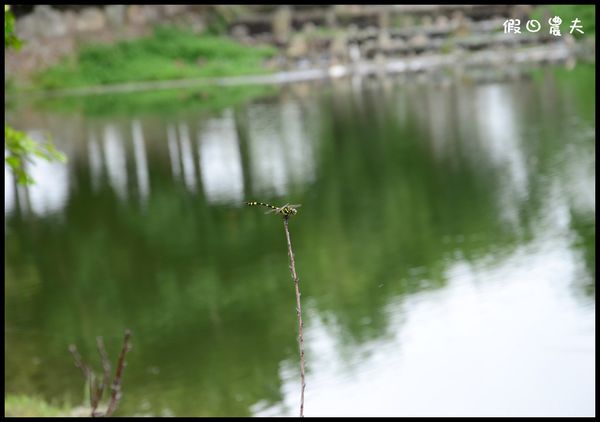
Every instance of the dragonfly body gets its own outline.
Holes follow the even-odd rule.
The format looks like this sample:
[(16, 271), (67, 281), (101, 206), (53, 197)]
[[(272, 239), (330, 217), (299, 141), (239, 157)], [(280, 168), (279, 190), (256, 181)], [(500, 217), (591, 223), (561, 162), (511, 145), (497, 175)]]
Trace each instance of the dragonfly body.
[(261, 202), (254, 201), (250, 201), (245, 203), (246, 205), (253, 206), (263, 206), (271, 209), (266, 213), (278, 213), (284, 216), (288, 216), (297, 214), (297, 208), (301, 206), (300, 204), (293, 204), (295, 205), (286, 204), (283, 206), (279, 207), (269, 204)]

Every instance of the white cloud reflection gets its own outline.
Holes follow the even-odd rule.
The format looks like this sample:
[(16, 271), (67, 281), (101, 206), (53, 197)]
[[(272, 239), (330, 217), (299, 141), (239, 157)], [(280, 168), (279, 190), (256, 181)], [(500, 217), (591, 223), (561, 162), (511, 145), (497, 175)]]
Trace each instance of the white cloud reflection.
[[(249, 110), (250, 116), (249, 123), (251, 171), (253, 183), (257, 192), (266, 192), (281, 195), (287, 194), (292, 184), (299, 185), (311, 182), (315, 176), (315, 161), (312, 140), (304, 129), (302, 115), (298, 104), (289, 101), (275, 106), (256, 106)], [(271, 108), (277, 106), (277, 111)]]
[[(5, 163), (5, 214), (12, 212), (15, 206), (16, 195), (15, 194), (15, 181), (12, 173), (9, 167)], [(8, 152), (5, 149), (5, 158)]]
[(193, 156), (192, 145), (188, 126), (184, 123), (179, 123), (179, 135), (181, 155), (183, 166), (184, 180), (187, 187), (191, 192), (196, 192), (197, 186), (196, 173)]
[(173, 175), (176, 180), (179, 180), (181, 173), (181, 160), (179, 151), (179, 147), (177, 137), (176, 128), (172, 125), (167, 125), (167, 139), (169, 155), (170, 158)]
[(244, 186), (241, 157), (233, 117), (231, 110), (227, 110), (222, 117), (209, 120), (199, 135), (200, 167), (202, 180), (205, 196), (209, 202), (218, 203), (228, 202), (235, 203), (241, 203), (244, 199)]
[(501, 183), (500, 204), (499, 208), (505, 220), (514, 224), (518, 224), (518, 204), (525, 200), (528, 194), (528, 186), (527, 165), (525, 155), (522, 149), (522, 140), (516, 116), (516, 107), (509, 90), (509, 85), (503, 84), (490, 84), (478, 87), (476, 94), (476, 107), (480, 133), (478, 137), (481, 147), (486, 150), (490, 159), (499, 167), (505, 170), (506, 183)]
[[(17, 186), (15, 192), (15, 179), (9, 168), (5, 164), (5, 212), (12, 212), (16, 206), (17, 196), (19, 199), (19, 206), (23, 209), (29, 209), (34, 213), (41, 216), (50, 213), (57, 212), (63, 209), (67, 201), (70, 185), (68, 167), (63, 163), (55, 161), (51, 162), (35, 156), (30, 156), (24, 167), (28, 174), (35, 180), (35, 184), (27, 186)], [(41, 142), (45, 141), (45, 135), (40, 131), (27, 131), (27, 136), (36, 141)], [(5, 149), (5, 157), (7, 153)]]
[(126, 153), (122, 136), (117, 126), (112, 124), (107, 124), (104, 129), (104, 147), (105, 161), (111, 186), (121, 199), (125, 200), (127, 197), (127, 182)]
[(88, 147), (88, 159), (90, 168), (92, 188), (96, 191), (100, 186), (103, 170), (102, 153), (97, 140), (95, 133), (91, 133), (89, 137), (87, 145)]
[[(552, 235), (543, 234), (532, 244), (521, 247), (507, 258), (486, 257), (479, 265), (457, 260), (447, 270), (448, 285), (442, 290), (427, 291), (403, 297), (388, 306), (385, 312), (390, 318), (391, 338), (354, 346), (347, 354), (355, 357), (349, 365), (340, 356), (340, 344), (335, 340), (337, 330), (328, 328), (313, 314), (305, 326), (306, 364), (309, 369), (306, 381), (305, 416), (590, 416), (595, 414), (595, 340), (594, 306), (581, 307), (574, 297), (564, 294), (577, 275), (578, 258), (572, 250), (567, 236), (561, 236), (562, 228), (557, 228)], [(283, 402), (272, 406), (260, 401), (253, 408), (255, 416), (297, 415), (299, 402), (299, 373), (297, 359), (292, 359), (281, 367)]]
[(137, 120), (134, 120), (132, 129), (133, 133), (134, 152), (138, 184), (140, 195), (143, 201), (145, 201), (149, 195), (150, 191), (150, 182), (148, 172), (148, 168), (145, 145), (141, 123)]
[(68, 167), (63, 163), (54, 161), (50, 162), (44, 159), (36, 157), (31, 157), (32, 162), (27, 164), (26, 168), (35, 181), (35, 184), (27, 187), (28, 196), (32, 211), (39, 215), (61, 211), (65, 204), (68, 198), (69, 188), (69, 182)]
[(272, 193), (279, 195), (285, 194), (288, 184), (288, 174), (286, 170), (285, 155), (284, 146), (281, 141), (280, 133), (278, 129), (273, 110), (264, 105), (258, 105), (249, 110), (249, 127), (251, 171), (253, 185), (256, 191)]

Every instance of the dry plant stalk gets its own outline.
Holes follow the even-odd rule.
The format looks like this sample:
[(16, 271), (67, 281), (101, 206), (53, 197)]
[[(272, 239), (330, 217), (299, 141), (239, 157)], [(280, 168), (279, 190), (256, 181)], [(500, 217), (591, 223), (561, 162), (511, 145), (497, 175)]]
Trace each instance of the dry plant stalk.
[(299, 333), (298, 338), (300, 357), (301, 383), (300, 417), (303, 417), (304, 407), (305, 376), (304, 351), (303, 330), (302, 313), (301, 308), (299, 280), (296, 272), (294, 256), (292, 247), (291, 238), (289, 231), (288, 223), (290, 215), (296, 215), (301, 204), (292, 205), (288, 204), (280, 207), (265, 203), (256, 201), (248, 201), (244, 203), (249, 206), (262, 206), (270, 209), (267, 213), (275, 213), (283, 216), (284, 227), (285, 231), (290, 262), (290, 270), (295, 287), (296, 301), (296, 310), (298, 321), (298, 329)]
[(296, 297), (296, 310), (298, 321), (299, 334), (298, 337), (300, 356), (301, 386), (300, 417), (303, 417), (304, 403), (305, 379), (304, 351), (303, 338), (303, 327), (301, 305), (300, 296), (301, 296), (299, 284), (299, 280), (296, 273), (294, 256), (292, 246), (288, 225), (288, 215), (284, 215), (283, 219), (287, 242), (288, 249), (288, 253), (290, 260), (290, 269), (293, 281), (294, 281)]
[(106, 411), (103, 413), (96, 411), (106, 387), (109, 383), (111, 366), (104, 345), (102, 337), (97, 337), (97, 346), (101, 359), (103, 370), (103, 377), (101, 381), (97, 381), (94, 373), (89, 366), (83, 363), (80, 355), (75, 345), (70, 345), (69, 350), (73, 356), (75, 366), (81, 370), (86, 381), (89, 385), (91, 416), (94, 417), (111, 416), (117, 408), (121, 395), (121, 381), (125, 364), (125, 354), (132, 349), (129, 342), (131, 335), (130, 330), (126, 330), (122, 347), (117, 364), (117, 368), (114, 380), (111, 386), (111, 398)]

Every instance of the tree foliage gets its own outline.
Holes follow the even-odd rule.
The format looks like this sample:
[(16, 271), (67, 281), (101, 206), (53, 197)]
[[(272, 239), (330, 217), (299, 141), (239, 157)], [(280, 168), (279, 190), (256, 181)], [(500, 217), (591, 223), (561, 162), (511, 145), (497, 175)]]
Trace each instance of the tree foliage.
[(38, 142), (30, 138), (23, 132), (14, 129), (5, 124), (5, 147), (8, 153), (4, 160), (9, 166), (17, 178), (19, 184), (27, 185), (35, 182), (30, 175), (27, 174), (25, 163), (27, 161), (31, 162), (35, 156), (50, 161), (56, 161), (65, 162), (66, 158), (64, 154), (57, 150), (51, 142)]
[(9, 5), (5, 5), (5, 48), (11, 47), (18, 50), (21, 46), (21, 42), (14, 33), (14, 28), (15, 20)]
[[(25, 185), (32, 184), (36, 181), (27, 173), (25, 162), (32, 162), (35, 156), (50, 161), (55, 161), (66, 162), (66, 156), (55, 148), (51, 142), (38, 142), (32, 139), (25, 133), (15, 129), (5, 123), (5, 161), (16, 177), (19, 184)], [(21, 42), (14, 33), (15, 21), (9, 5), (5, 5), (5, 48), (11, 48), (20, 49)]]

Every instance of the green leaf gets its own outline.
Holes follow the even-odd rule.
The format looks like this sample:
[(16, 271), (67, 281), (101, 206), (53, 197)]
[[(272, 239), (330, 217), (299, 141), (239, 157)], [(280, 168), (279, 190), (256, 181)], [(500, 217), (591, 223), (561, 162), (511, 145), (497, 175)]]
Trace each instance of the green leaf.
[(25, 161), (31, 161), (34, 156), (50, 161), (66, 162), (66, 156), (61, 152), (49, 141), (40, 143), (30, 138), (23, 132), (16, 130), (5, 124), (5, 145), (8, 155), (5, 160), (17, 178), (19, 184), (31, 184), (35, 181), (26, 173), (24, 166)]

